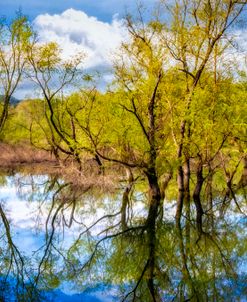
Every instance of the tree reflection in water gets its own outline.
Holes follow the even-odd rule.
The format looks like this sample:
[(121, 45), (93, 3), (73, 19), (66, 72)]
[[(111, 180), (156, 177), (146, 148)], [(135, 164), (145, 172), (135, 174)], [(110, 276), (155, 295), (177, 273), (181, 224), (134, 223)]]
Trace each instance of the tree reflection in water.
[(226, 203), (223, 196), (216, 196), (208, 209), (204, 209), (202, 227), (198, 228), (196, 210), (190, 205), (179, 224), (175, 222), (173, 211), (172, 202), (165, 201), (163, 208), (154, 216), (147, 215), (150, 211), (141, 180), (130, 175), (128, 181), (113, 192), (105, 192), (91, 184), (77, 186), (60, 180), (53, 176), (48, 177), (26, 176), (17, 175), (12, 178), (17, 186), (19, 198), (35, 204), (36, 210), (33, 214), (33, 226), (39, 227), (40, 246), (35, 252), (25, 251), (16, 243), (11, 213), (8, 208), (8, 201), (2, 200), (0, 205), (1, 225), (0, 243), (1, 253), (0, 259), (1, 273), (1, 301), (49, 301), (51, 291), (66, 284), (79, 293), (88, 288), (95, 288), (101, 284), (107, 292), (107, 285), (114, 289), (113, 301), (247, 301), (246, 281), (246, 217), (243, 212), (245, 200), (243, 193), (233, 193), (238, 202)]

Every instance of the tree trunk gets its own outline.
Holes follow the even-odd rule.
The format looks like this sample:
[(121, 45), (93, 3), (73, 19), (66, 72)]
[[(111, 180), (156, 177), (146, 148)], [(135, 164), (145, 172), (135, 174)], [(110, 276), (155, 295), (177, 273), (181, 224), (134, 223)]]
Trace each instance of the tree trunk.
[(176, 212), (176, 217), (175, 215), (176, 221), (176, 225), (179, 226), (180, 226), (181, 222), (182, 210), (183, 210), (184, 194), (184, 175), (182, 166), (180, 165), (178, 169), (177, 181), (178, 189), (177, 207)]
[(2, 131), (8, 116), (8, 111), (10, 100), (10, 96), (6, 96), (5, 98), (4, 96), (3, 104), (3, 108), (0, 118), (0, 134)]
[[(181, 222), (181, 218), (183, 209), (184, 195), (184, 173), (182, 163), (182, 158), (184, 143), (186, 125), (186, 121), (184, 119), (181, 124), (180, 131), (181, 137), (181, 141), (178, 149), (177, 156), (178, 160), (180, 161), (179, 166), (177, 172), (177, 180), (178, 190), (177, 207), (176, 214), (175, 219), (176, 217), (176, 222), (177, 226), (180, 226)], [(188, 102), (188, 109), (191, 99), (191, 98), (189, 95)]]
[(123, 231), (127, 229), (127, 213), (126, 213), (128, 205), (129, 205), (129, 195), (134, 183), (134, 178), (131, 170), (129, 169), (127, 169), (127, 172), (128, 182), (123, 194), (122, 200), (121, 213), (121, 223), (122, 229)]
[(147, 283), (151, 297), (153, 302), (159, 301), (159, 299), (155, 289), (154, 281), (155, 275), (155, 261), (156, 239), (156, 222), (158, 215), (161, 202), (161, 195), (157, 177), (155, 169), (151, 167), (146, 173), (148, 179), (149, 185), (149, 210), (146, 225), (148, 237), (149, 253), (147, 272)]
[(146, 224), (150, 227), (155, 228), (155, 224), (159, 209), (161, 201), (161, 195), (157, 177), (156, 172), (154, 168), (150, 168), (146, 173), (148, 179), (149, 187), (149, 210)]
[(188, 158), (185, 163), (184, 168), (184, 198), (186, 217), (185, 228), (186, 232), (185, 236), (186, 240), (186, 252), (189, 253), (190, 245), (190, 203), (191, 196), (190, 195), (190, 159)]
[(197, 228), (200, 235), (202, 232), (202, 222), (203, 210), (200, 197), (203, 183), (204, 182), (203, 173), (203, 167), (201, 161), (198, 166), (196, 175), (197, 179), (195, 187), (193, 194), (193, 198), (196, 208), (196, 218)]
[(245, 155), (243, 159), (243, 162), (244, 166), (241, 178), (238, 185), (239, 188), (242, 188), (247, 186), (247, 155)]

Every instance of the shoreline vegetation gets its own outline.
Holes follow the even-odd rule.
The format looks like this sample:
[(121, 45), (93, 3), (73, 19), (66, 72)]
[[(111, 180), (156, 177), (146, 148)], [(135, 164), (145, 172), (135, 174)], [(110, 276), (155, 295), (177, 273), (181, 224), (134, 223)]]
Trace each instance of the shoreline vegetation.
[(0, 143), (0, 173), (6, 173), (12, 175), (18, 173), (37, 175), (38, 174), (42, 175), (47, 174), (52, 175), (56, 175), (72, 185), (81, 189), (90, 188), (94, 187), (101, 191), (102, 190), (106, 190), (109, 192), (113, 192), (119, 186), (119, 182), (124, 181), (124, 170), (118, 165), (116, 165), (107, 169), (107, 173), (101, 173), (97, 163), (94, 159), (86, 158), (82, 161), (83, 170), (80, 171), (76, 162), (70, 159), (62, 158), (58, 160), (54, 155), (47, 151), (37, 149), (33, 147), (24, 145), (13, 145), (5, 143)]
[(41, 171), (52, 173), (57, 173), (60, 168), (58, 160), (51, 154), (47, 151), (39, 150), (30, 146), (10, 144), (4, 143), (0, 143), (0, 169), (6, 171), (13, 171), (24, 170), (26, 169), (34, 172), (36, 168)]

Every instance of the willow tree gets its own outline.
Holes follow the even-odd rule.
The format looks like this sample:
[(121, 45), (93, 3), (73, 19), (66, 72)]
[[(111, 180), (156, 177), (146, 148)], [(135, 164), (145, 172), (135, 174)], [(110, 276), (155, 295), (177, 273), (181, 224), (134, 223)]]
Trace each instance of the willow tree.
[[(106, 159), (118, 162), (128, 167), (136, 167), (141, 169), (146, 176), (149, 184), (149, 212), (147, 221), (156, 216), (160, 207), (161, 189), (159, 180), (167, 173), (165, 184), (171, 177), (170, 170), (177, 169), (177, 207), (176, 218), (179, 226), (183, 208), (184, 198), (189, 204), (191, 197), (191, 160), (193, 159), (196, 186), (193, 186), (193, 199), (196, 207), (198, 227), (200, 228), (203, 211), (200, 197), (204, 180), (204, 169), (225, 145), (228, 129), (223, 129), (223, 135), (217, 137), (209, 157), (205, 147), (200, 146), (201, 150), (197, 152), (198, 139), (203, 135), (198, 129), (197, 107), (205, 112), (200, 117), (200, 122), (204, 120), (210, 123), (215, 117), (219, 127), (221, 114), (220, 105), (223, 91), (210, 90), (209, 85), (224, 85), (224, 81), (217, 77), (219, 62), (230, 43), (226, 38), (231, 27), (236, 23), (238, 18), (245, 7), (245, 3), (234, 1), (175, 1), (171, 6), (165, 5), (166, 11), (170, 16), (169, 21), (165, 23), (162, 17), (157, 17), (148, 23), (143, 22), (142, 15), (136, 23), (129, 16), (126, 21), (129, 34), (129, 42), (122, 44), (122, 55), (116, 60), (115, 69), (115, 86), (114, 97), (116, 102), (113, 120), (119, 118), (122, 125), (116, 126), (112, 132), (118, 137), (115, 143), (111, 141), (111, 156), (106, 156), (98, 149), (98, 155)], [(213, 117), (210, 113), (205, 111), (213, 97), (215, 100), (217, 114)], [(176, 159), (171, 148), (171, 138), (176, 149)], [(213, 131), (211, 131), (211, 141), (215, 140)], [(162, 14), (162, 5), (159, 13)]]
[(26, 54), (27, 46), (32, 39), (33, 35), (31, 28), (26, 17), (19, 15), (9, 24), (5, 21), (2, 21), (0, 25), (0, 43), (1, 41), (0, 50), (0, 88), (2, 100), (0, 111), (0, 132), (2, 131), (8, 116), (8, 111), (11, 99), (13, 95), (21, 81), (23, 77), (24, 69), (27, 63), (27, 58)]
[(46, 105), (44, 112), (48, 124), (50, 129), (51, 141), (55, 148), (68, 155), (72, 155), (77, 160), (80, 166), (80, 157), (71, 133), (67, 131), (66, 126), (62, 124), (59, 118), (61, 106), (58, 105), (62, 100), (65, 94), (72, 90), (75, 86), (82, 78), (78, 78), (81, 74), (81, 69), (80, 65), (82, 61), (83, 55), (79, 54), (70, 60), (64, 60), (62, 57), (62, 52), (56, 43), (52, 42), (45, 44), (40, 44), (36, 42), (29, 45), (28, 52), (28, 57), (29, 69), (27, 73), (29, 79), (35, 83), (45, 101)]
[[(200, 143), (200, 152), (195, 151), (198, 139), (202, 134), (198, 129), (196, 111), (197, 102), (203, 111), (207, 103), (207, 96), (201, 99), (199, 94), (208, 89), (206, 78), (208, 73), (212, 79), (211, 66), (212, 60), (216, 54), (216, 47), (220, 56), (226, 47), (225, 38), (227, 31), (234, 23), (243, 10), (245, 4), (232, 1), (177, 1), (172, 7), (168, 7), (171, 16), (170, 23), (165, 24), (161, 18), (145, 23), (141, 18), (135, 23), (129, 16), (126, 21), (129, 34), (129, 42), (122, 44), (122, 54), (117, 58), (115, 66), (115, 77), (113, 97), (115, 104), (113, 111), (114, 128), (110, 130), (109, 138), (115, 138), (101, 143), (103, 147), (108, 146), (107, 152), (102, 152), (100, 146), (96, 146), (96, 153), (104, 159), (119, 163), (127, 167), (140, 169), (146, 177), (149, 189), (148, 200), (148, 212), (144, 228), (148, 233), (149, 251), (146, 264), (142, 272), (142, 277), (147, 280), (149, 291), (153, 301), (159, 301), (158, 294), (155, 290), (154, 281), (156, 267), (155, 258), (157, 245), (156, 234), (157, 221), (161, 208), (161, 185), (162, 175), (176, 169), (177, 175), (177, 207), (176, 218), (178, 229), (181, 234), (180, 220), (182, 215), (184, 198), (189, 203), (190, 199), (191, 171), (191, 160), (193, 159), (195, 185), (193, 187), (193, 197), (197, 215), (196, 220), (199, 233), (202, 234), (202, 220), (203, 210), (201, 200), (201, 193), (204, 180), (204, 166), (206, 162), (205, 149)], [(210, 153), (210, 161), (225, 144), (225, 134), (220, 139), (219, 143), (214, 141), (214, 146)], [(199, 116), (198, 121), (212, 120), (212, 116), (205, 111), (205, 115)], [(217, 112), (218, 126), (220, 122), (220, 108), (216, 106)], [(177, 152), (175, 161), (171, 144), (171, 139), (173, 139), (173, 147)], [(209, 88), (209, 95), (219, 97), (215, 92), (211, 93)], [(171, 177), (171, 173), (167, 174), (166, 183)], [(184, 245), (180, 248), (184, 252)]]
[[(178, 71), (184, 75), (184, 90), (181, 95), (182, 95), (183, 112), (180, 119), (179, 128), (175, 142), (179, 164), (177, 171), (177, 179), (178, 191), (176, 220), (180, 223), (183, 207), (184, 198), (189, 203), (190, 197), (190, 180), (191, 168), (190, 164), (191, 157), (189, 153), (191, 142), (191, 134), (193, 126), (191, 121), (193, 103), (198, 102), (198, 98), (193, 97), (197, 92), (205, 81), (205, 71), (214, 71), (215, 82), (217, 79), (217, 71), (219, 67), (218, 59), (223, 53), (229, 45), (229, 37), (228, 33), (231, 27), (236, 23), (247, 2), (234, 1), (230, 0), (225, 1), (215, 0), (200, 1), (196, 0), (190, 1), (178, 1), (170, 6), (164, 5), (168, 10), (172, 20), (171, 23), (165, 26), (165, 30), (161, 31), (163, 38), (164, 47), (168, 49), (173, 60), (177, 67)], [(199, 223), (203, 212), (199, 196), (201, 192), (203, 181), (203, 166), (205, 163), (198, 159), (196, 182), (197, 184), (193, 195), (197, 211), (197, 217)]]
[(111, 131), (112, 142), (110, 142), (111, 152), (108, 158), (98, 150), (99, 156), (117, 162), (131, 168), (138, 168), (143, 172), (147, 179), (149, 186), (149, 212), (147, 220), (147, 225), (157, 215), (160, 204), (161, 194), (158, 180), (160, 173), (157, 168), (157, 163), (159, 156), (159, 150), (162, 143), (162, 134), (161, 130), (165, 122), (164, 115), (163, 92), (162, 87), (165, 76), (165, 72), (163, 68), (163, 60), (166, 51), (160, 43), (156, 43), (158, 38), (156, 25), (151, 24), (143, 28), (144, 25), (134, 24), (130, 18), (127, 18), (127, 25), (130, 36), (130, 42), (122, 44), (122, 51), (116, 61), (115, 68), (115, 77), (112, 107), (113, 120), (115, 120), (115, 127)]
[[(161, 206), (161, 190), (159, 180), (163, 170), (159, 168), (160, 148), (163, 143), (162, 130), (165, 123), (165, 110), (163, 100), (163, 91), (162, 86), (165, 78), (164, 61), (166, 50), (159, 41), (159, 31), (155, 24), (145, 25), (144, 23), (136, 24), (129, 17), (127, 20), (127, 26), (129, 33), (129, 42), (123, 44), (120, 52), (116, 60), (115, 69), (115, 79), (112, 90), (106, 94), (112, 96), (108, 103), (110, 119), (104, 129), (108, 136), (98, 144), (95, 144), (96, 152), (102, 159), (118, 163), (128, 168), (139, 170), (146, 178), (148, 185), (148, 213), (144, 223), (140, 226), (137, 226), (138, 230), (144, 230), (148, 243), (148, 250), (144, 257), (144, 264), (136, 288), (144, 279), (147, 285), (151, 301), (158, 301), (159, 294), (156, 289), (154, 282), (156, 262), (155, 258), (156, 250), (156, 223)], [(124, 233), (133, 232), (133, 227), (124, 223)], [(135, 289), (130, 294), (135, 295)]]

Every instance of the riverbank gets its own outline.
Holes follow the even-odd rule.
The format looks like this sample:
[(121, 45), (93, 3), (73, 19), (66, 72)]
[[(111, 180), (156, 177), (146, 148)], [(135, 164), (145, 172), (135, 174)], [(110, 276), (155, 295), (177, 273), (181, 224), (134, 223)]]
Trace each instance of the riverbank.
[(125, 174), (122, 168), (118, 165), (113, 165), (107, 168), (107, 173), (104, 173), (104, 170), (100, 170), (97, 162), (93, 159), (88, 158), (83, 160), (81, 170), (78, 169), (77, 163), (72, 160), (64, 159), (57, 160), (50, 152), (44, 150), (40, 150), (27, 145), (11, 145), (3, 143), (0, 143), (0, 173), (12, 175), (19, 172), (25, 174), (42, 175), (47, 174), (52, 175), (56, 175), (61, 178), (79, 188), (87, 188), (96, 187), (101, 190), (114, 191), (119, 181), (123, 180)]
[(44, 171), (44, 173), (49, 173), (56, 172), (60, 169), (58, 160), (48, 152), (44, 150), (40, 150), (30, 147), (32, 146), (18, 145), (11, 145), (3, 143), (0, 143), (0, 169), (6, 171), (10, 171), (8, 172), (19, 170), (30, 170), (31, 172), (35, 172), (35, 170), (40, 171)]

